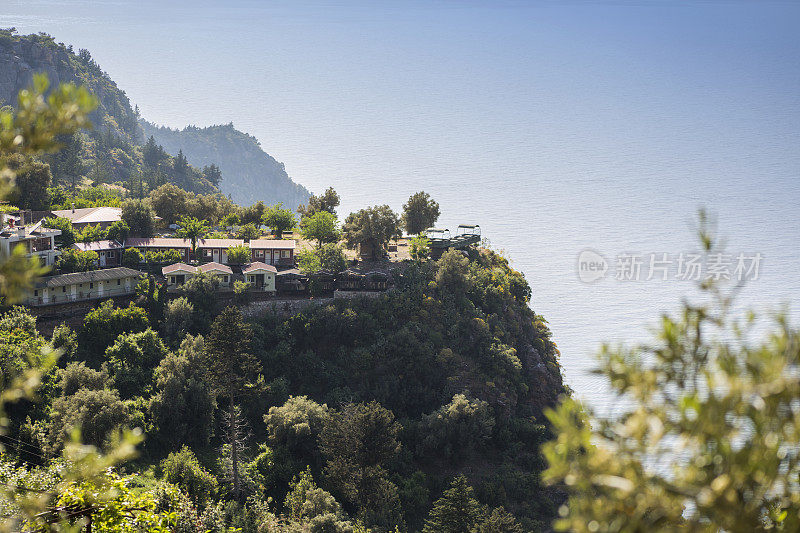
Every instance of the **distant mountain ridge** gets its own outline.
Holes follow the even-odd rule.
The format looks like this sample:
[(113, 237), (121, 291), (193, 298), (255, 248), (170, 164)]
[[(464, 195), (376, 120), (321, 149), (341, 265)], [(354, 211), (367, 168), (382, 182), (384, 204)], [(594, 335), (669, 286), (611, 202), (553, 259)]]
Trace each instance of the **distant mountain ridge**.
[[(294, 208), (308, 200), (310, 193), (306, 188), (292, 181), (286, 172), (284, 164), (276, 160), (264, 151), (255, 137), (235, 129), (232, 123), (205, 127), (188, 126), (181, 130), (157, 126), (141, 119), (140, 123), (146, 137), (152, 137), (170, 153), (177, 153), (180, 149), (192, 165), (199, 166), (215, 164), (222, 170), (223, 179), (220, 186), (223, 193), (229, 194), (236, 203), (247, 205), (269, 198), (268, 203), (282, 202), (286, 206)], [(235, 179), (228, 178), (235, 175)]]
[[(195, 193), (221, 192), (230, 195), (238, 203), (248, 205), (261, 200), (268, 204), (280, 202), (293, 209), (308, 199), (309, 191), (291, 180), (282, 164), (264, 152), (255, 138), (234, 128), (232, 124), (199, 128), (191, 126), (179, 131), (158, 127), (142, 119), (127, 96), (93, 59), (87, 50), (73, 51), (72, 47), (57, 42), (47, 34), (18, 35), (14, 29), (0, 29), (0, 105), (15, 105), (18, 91), (30, 86), (35, 73), (47, 73), (52, 86), (67, 82), (83, 85), (98, 98), (98, 108), (90, 115), (95, 129), (80, 133), (77, 145), (83, 165), (82, 177), (96, 182), (123, 183), (130, 189), (142, 187), (143, 175), (151, 189), (165, 180)], [(154, 168), (147, 168), (142, 148), (151, 135), (167, 152)], [(213, 164), (222, 170), (222, 180), (217, 189), (201, 168)], [(47, 159), (55, 179), (68, 183), (57, 157)], [(181, 149), (193, 168), (185, 169), (175, 157)]]

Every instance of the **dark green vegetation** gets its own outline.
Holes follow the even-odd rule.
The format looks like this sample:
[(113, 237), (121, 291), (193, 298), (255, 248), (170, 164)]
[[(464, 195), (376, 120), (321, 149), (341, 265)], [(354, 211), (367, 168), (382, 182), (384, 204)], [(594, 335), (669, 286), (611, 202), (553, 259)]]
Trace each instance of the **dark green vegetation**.
[(32, 74), (42, 72), (47, 74), (53, 86), (66, 82), (84, 86), (98, 98), (98, 106), (89, 116), (94, 127), (62, 138), (63, 151), (45, 158), (58, 185), (73, 189), (86, 183), (123, 185), (134, 195), (141, 197), (164, 183), (173, 183), (188, 191), (205, 194), (219, 192), (232, 195), (241, 204), (250, 204), (257, 198), (273, 203), (281, 202), (293, 208), (307, 200), (309, 191), (291, 181), (281, 164), (262, 151), (254, 138), (236, 130), (230, 125), (202, 129), (188, 128), (182, 132), (172, 132), (154, 127), (143, 121), (125, 94), (92, 58), (88, 50), (75, 51), (45, 34), (19, 35), (11, 30), (0, 30), (0, 105), (15, 105), (17, 93), (31, 84)]
[[(50, 340), (41, 336), (27, 313), (17, 308), (0, 318), (0, 355), (3, 371), (36, 363), (23, 355), (34, 347), (51, 345), (64, 351), (57, 368), (46, 374), (38, 400), (12, 405), (10, 433), (25, 442), (14, 460), (36, 464), (62, 450), (73, 427), (80, 425), (84, 441), (105, 447), (107, 433), (118, 426), (144, 427), (145, 438), (140, 458), (125, 469), (140, 472), (135, 483), (157, 492), (175, 484), (190, 502), (191, 513), (216, 515), (221, 522), (250, 531), (283, 517), (300, 528), (285, 531), (350, 531), (359, 524), (374, 531), (406, 530), (469, 531), (465, 529), (430, 529), (454, 513), (448, 506), (468, 505), (471, 527), (489, 531), (537, 530), (554, 517), (555, 493), (539, 483), (543, 465), (538, 446), (551, 436), (541, 412), (564, 391), (555, 347), (544, 321), (527, 307), (530, 291), (523, 277), (492, 251), (473, 250), (468, 258), (454, 251), (438, 261), (398, 264), (398, 290), (374, 299), (336, 300), (290, 317), (268, 314), (246, 321), (236, 308), (219, 309), (211, 287), (201, 276), (186, 285), (184, 296), (167, 304), (158, 288), (145, 282), (137, 305), (118, 309), (107, 303), (87, 315), (81, 328), (58, 327)], [(494, 522), (511, 524), (506, 529), (491, 529)], [(466, 475), (445, 492), (459, 474)], [(321, 522), (331, 529), (313, 529)]]

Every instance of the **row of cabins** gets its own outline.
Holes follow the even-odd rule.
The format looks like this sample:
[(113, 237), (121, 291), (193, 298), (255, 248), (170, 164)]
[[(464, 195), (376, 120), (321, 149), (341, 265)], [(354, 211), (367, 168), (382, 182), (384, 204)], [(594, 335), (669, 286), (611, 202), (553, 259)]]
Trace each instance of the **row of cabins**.
[[(234, 280), (234, 273), (232, 267), (216, 262), (210, 262), (195, 266), (179, 263), (163, 267), (162, 273), (167, 282), (168, 287), (176, 288), (183, 284), (196, 274), (201, 273), (215, 276), (222, 287), (230, 287)], [(241, 279), (249, 283), (255, 290), (272, 293), (276, 293), (276, 277), (278, 272), (275, 266), (261, 262), (253, 262), (241, 269)]]
[[(338, 273), (322, 272), (305, 276), (296, 269), (277, 270), (275, 266), (260, 262), (254, 262), (244, 266), (236, 272), (229, 266), (214, 261), (197, 266), (179, 263), (163, 267), (162, 272), (169, 289), (176, 289), (199, 273), (215, 276), (223, 290), (229, 288), (237, 278), (250, 283), (251, 290), (270, 294), (303, 295), (310, 293), (313, 283), (316, 293), (330, 293), (334, 291), (382, 291), (388, 289), (391, 283), (391, 277), (385, 272), (372, 272), (362, 273), (351, 270)], [(32, 307), (86, 301), (121, 296), (132, 296), (143, 273), (127, 267), (114, 267), (92, 271), (57, 275), (40, 278), (33, 289), (28, 292), (23, 302)]]
[(33, 289), (28, 291), (23, 302), (27, 305), (34, 306), (65, 303), (120, 296), (133, 295), (142, 273), (137, 270), (124, 267), (113, 268), (43, 277), (39, 279)]
[(251, 261), (282, 267), (294, 266), (296, 242), (291, 239), (282, 240), (272, 239), (253, 239), (247, 243), (240, 239), (198, 239), (196, 254), (192, 254), (191, 240), (180, 238), (154, 237), (156, 238), (128, 238), (122, 243), (110, 240), (73, 244), (74, 248), (83, 251), (93, 251), (97, 253), (99, 266), (103, 267), (121, 265), (124, 250), (128, 248), (138, 248), (142, 253), (174, 250), (178, 252), (183, 262), (197, 261), (229, 264), (227, 250), (232, 247), (246, 246), (250, 249)]
[(236, 278), (247, 282), (257, 291), (288, 294), (302, 294), (308, 292), (313, 282), (316, 286), (315, 290), (323, 293), (337, 291), (381, 291), (389, 288), (391, 278), (387, 273), (378, 271), (362, 273), (350, 269), (337, 273), (323, 271), (306, 276), (296, 269), (278, 270), (273, 266), (258, 261), (242, 267), (240, 276), (231, 267), (218, 263), (208, 263), (196, 266), (179, 263), (163, 267), (162, 272), (169, 288), (177, 288), (187, 282), (189, 278), (199, 273), (203, 273), (216, 276), (221, 287), (230, 287)]

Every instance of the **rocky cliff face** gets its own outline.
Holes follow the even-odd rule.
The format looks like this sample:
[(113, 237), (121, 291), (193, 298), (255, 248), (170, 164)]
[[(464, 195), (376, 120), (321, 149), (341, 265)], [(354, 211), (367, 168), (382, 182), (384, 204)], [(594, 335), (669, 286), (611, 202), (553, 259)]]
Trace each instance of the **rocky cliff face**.
[(91, 117), (96, 130), (111, 133), (129, 140), (141, 140), (141, 134), (136, 115), (127, 96), (94, 61), (88, 51), (82, 50), (77, 55), (73, 53), (72, 48), (56, 42), (49, 36), (43, 34), (24, 36), (19, 36), (6, 30), (0, 32), (0, 100), (6, 104), (14, 104), (19, 91), (31, 85), (34, 73), (46, 73), (52, 86), (68, 82), (86, 86), (99, 100), (98, 108)]

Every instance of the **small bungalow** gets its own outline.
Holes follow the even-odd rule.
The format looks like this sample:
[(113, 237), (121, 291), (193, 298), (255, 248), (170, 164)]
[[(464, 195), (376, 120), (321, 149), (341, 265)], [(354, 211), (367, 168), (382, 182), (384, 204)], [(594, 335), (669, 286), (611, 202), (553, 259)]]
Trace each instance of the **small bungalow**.
[(261, 262), (254, 262), (243, 269), (243, 273), (247, 282), (257, 289), (267, 292), (276, 292), (276, 281), (277, 269), (272, 265)]
[(197, 241), (197, 259), (204, 262), (228, 263), (227, 253), (227, 249), (233, 247), (242, 246), (245, 242), (241, 239), (201, 239)]
[(204, 273), (214, 276), (218, 279), (220, 286), (231, 286), (232, 269), (229, 267), (220, 263), (214, 262), (201, 264), (197, 269), (198, 271)]
[(182, 263), (177, 263), (175, 264), (166, 266), (162, 268), (162, 274), (166, 279), (169, 286), (179, 286), (186, 282), (188, 278), (195, 274), (198, 268)]
[(181, 255), (182, 261), (190, 261), (191, 243), (190, 239), (176, 238), (153, 237), (155, 238), (129, 238), (125, 239), (124, 248), (136, 248), (145, 253), (149, 251), (156, 252), (161, 252), (169, 250), (177, 250)]
[(81, 251), (92, 251), (98, 254), (98, 258), (97, 265), (102, 268), (109, 266), (117, 266), (121, 265), (124, 248), (122, 244), (114, 240), (103, 240), (84, 243), (74, 243), (71, 248)]
[(254, 239), (249, 242), (253, 262), (260, 262), (271, 265), (292, 267), (294, 264), (294, 259), (296, 244), (295, 239)]
[(29, 290), (25, 300), (25, 305), (34, 306), (80, 301), (117, 296), (130, 295), (135, 293), (137, 283), (142, 273), (136, 270), (124, 267), (116, 267), (107, 269), (58, 275), (40, 278), (32, 290)]

